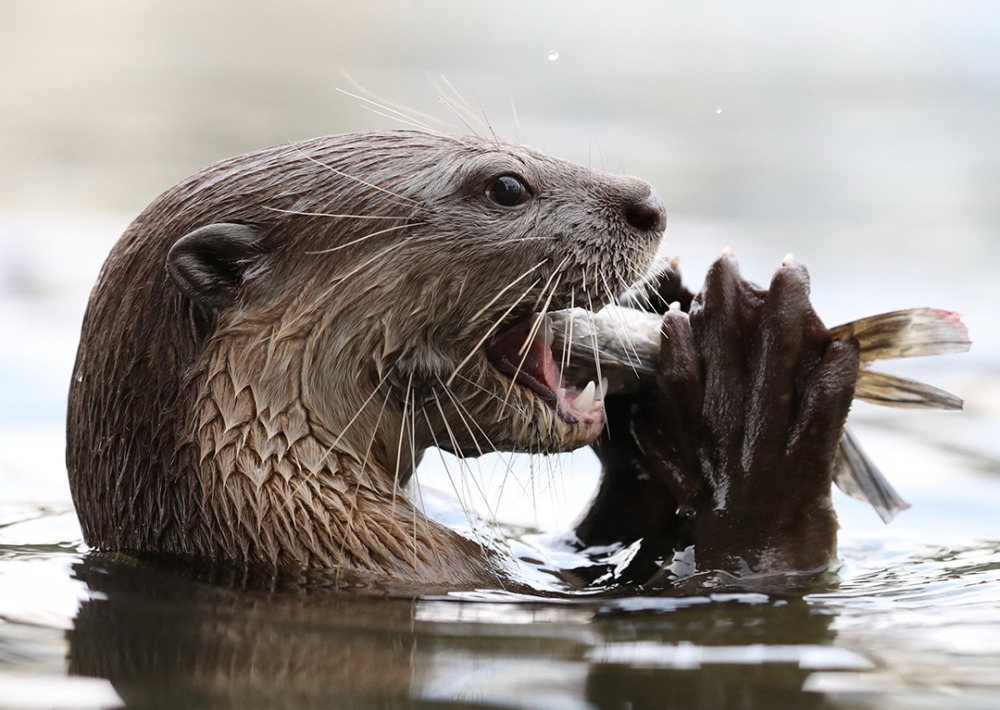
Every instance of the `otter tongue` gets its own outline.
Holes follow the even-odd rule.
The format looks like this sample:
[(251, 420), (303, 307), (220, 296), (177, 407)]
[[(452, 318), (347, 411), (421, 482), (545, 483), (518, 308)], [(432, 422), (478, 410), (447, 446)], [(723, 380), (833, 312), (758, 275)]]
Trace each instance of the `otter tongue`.
[(531, 321), (523, 321), (494, 337), (486, 346), (486, 354), (497, 369), (553, 404), (557, 401), (557, 392), (562, 386), (561, 377), (554, 360), (550, 345), (538, 333), (549, 333), (546, 323), (541, 324), (535, 337), (528, 342), (531, 328)]

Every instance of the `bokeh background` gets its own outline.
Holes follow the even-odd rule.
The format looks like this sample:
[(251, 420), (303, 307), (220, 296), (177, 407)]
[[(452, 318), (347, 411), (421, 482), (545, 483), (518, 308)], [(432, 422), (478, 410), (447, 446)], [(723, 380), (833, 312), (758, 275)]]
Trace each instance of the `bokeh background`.
[[(405, 125), (349, 94), (368, 94), (467, 131), (453, 108), (465, 101), (496, 133), (587, 165), (643, 176), (659, 189), (670, 211), (665, 251), (681, 255), (686, 278), (695, 285), (718, 250), (732, 245), (749, 275), (763, 281), (788, 251), (810, 266), (818, 310), (831, 324), (894, 308), (931, 305), (962, 311), (971, 326), (976, 348), (961, 359), (900, 366), (964, 391), (971, 412), (994, 418), (1000, 393), (1000, 345), (997, 324), (1000, 194), (1000, 6), (991, 0), (809, 3), (781, 0), (756, 3), (550, 0), (416, 2), (133, 2), (122, 0), (3, 2), (0, 6), (0, 439), (0, 496), (65, 496), (60, 456), (65, 393), (86, 294), (107, 251), (130, 219), (161, 191), (211, 161), (256, 148), (328, 133)], [(946, 440), (968, 439), (990, 467), (998, 457), (992, 438), (949, 417), (914, 419)]]

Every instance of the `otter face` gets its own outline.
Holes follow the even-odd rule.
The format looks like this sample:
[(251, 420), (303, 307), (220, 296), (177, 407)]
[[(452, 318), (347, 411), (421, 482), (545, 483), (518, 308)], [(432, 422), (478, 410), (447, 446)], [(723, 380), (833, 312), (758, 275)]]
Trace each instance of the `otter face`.
[(432, 444), (468, 456), (495, 449), (549, 453), (573, 449), (595, 440), (604, 424), (602, 383), (566, 383), (559, 371), (567, 353), (554, 352), (544, 313), (577, 305), (594, 311), (609, 302), (646, 272), (666, 223), (662, 202), (645, 181), (603, 174), (520, 147), (482, 139), (407, 132), (336, 137), (286, 148), (280, 190), (252, 198), (253, 190), (243, 189), (244, 200), (260, 199), (252, 214), (195, 229), (172, 246), (166, 264), (172, 280), (188, 298), (217, 314), (217, 332), (263, 331), (282, 334), (292, 352), (272, 377), (294, 376), (311, 417), (337, 436), (338, 445), (366, 456), (405, 445), (417, 451)]
[(554, 352), (545, 313), (578, 305), (594, 311), (612, 300), (647, 270), (665, 225), (665, 211), (659, 198), (646, 183), (630, 178), (604, 175), (521, 148), (483, 142), (451, 177), (454, 198), (428, 202), (418, 217), (436, 237), (448, 244), (447, 257), (422, 277), (432, 283), (434, 328), (413, 341), (421, 343), (395, 360), (400, 370), (425, 378), (429, 375), (448, 391), (454, 412), (441, 419), (461, 423), (463, 432), (452, 426), (435, 443), (458, 453), (497, 449), (547, 453), (570, 450), (594, 441), (604, 426), (602, 382), (566, 382), (560, 373), (569, 353)]

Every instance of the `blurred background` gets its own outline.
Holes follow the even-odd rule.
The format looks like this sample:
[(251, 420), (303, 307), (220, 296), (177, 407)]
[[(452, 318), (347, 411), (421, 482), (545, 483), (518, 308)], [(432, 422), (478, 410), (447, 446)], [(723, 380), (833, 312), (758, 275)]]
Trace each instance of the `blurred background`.
[[(65, 393), (86, 295), (108, 250), (129, 221), (157, 194), (205, 164), (240, 152), (328, 133), (404, 126), (349, 94), (366, 93), (468, 130), (440, 98), (470, 104), (500, 135), (590, 166), (642, 176), (658, 188), (670, 211), (665, 250), (680, 256), (687, 281), (698, 285), (710, 259), (731, 245), (749, 276), (763, 282), (788, 251), (810, 266), (819, 313), (831, 324), (894, 308), (934, 305), (964, 312), (976, 343), (972, 355), (896, 368), (931, 368), (931, 379), (966, 395), (970, 411), (993, 423), (1000, 394), (997, 261), (1000, 251), (1000, 4), (989, 0), (847, 1), (821, 4), (779, 0), (758, 3), (546, 0), (405, 2), (258, 2), (0, 1), (0, 421), (0, 496), (66, 498), (61, 452)], [(982, 466), (996, 468), (996, 444), (966, 420), (922, 414), (915, 422), (943, 440), (968, 439)]]

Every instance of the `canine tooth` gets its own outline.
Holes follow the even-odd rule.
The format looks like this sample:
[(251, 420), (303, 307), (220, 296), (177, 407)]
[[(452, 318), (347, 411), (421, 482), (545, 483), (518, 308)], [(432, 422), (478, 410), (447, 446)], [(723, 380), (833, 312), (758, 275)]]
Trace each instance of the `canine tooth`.
[(679, 301), (674, 301), (669, 304), (669, 309), (672, 311), (677, 311), (677, 312), (681, 311), (681, 305)]
[(557, 389), (557, 396), (559, 400), (565, 399), (566, 393), (566, 388), (561, 387)]
[(575, 408), (579, 411), (586, 412), (593, 408), (595, 400), (595, 395), (596, 387), (594, 381), (590, 380), (584, 389), (573, 402)]
[(551, 348), (555, 339), (555, 335), (553, 331), (553, 326), (550, 318), (546, 314), (542, 328), (542, 329), (545, 346)]
[(791, 266), (795, 263), (795, 259), (794, 254), (788, 253), (784, 258), (782, 262), (782, 266), (785, 267)]
[(731, 247), (727, 246), (722, 251), (722, 256), (725, 257), (729, 257), (733, 256), (733, 250)]

